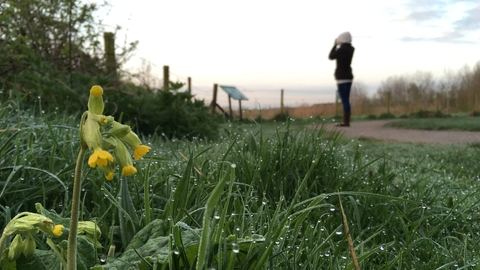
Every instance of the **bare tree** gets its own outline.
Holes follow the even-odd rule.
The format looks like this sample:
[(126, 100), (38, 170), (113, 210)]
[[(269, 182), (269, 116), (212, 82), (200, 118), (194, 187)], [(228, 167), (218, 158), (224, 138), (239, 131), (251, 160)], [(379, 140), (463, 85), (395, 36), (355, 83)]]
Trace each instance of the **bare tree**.
[(357, 114), (361, 114), (370, 113), (369, 109), (371, 101), (369, 97), (365, 86), (362, 82), (356, 81), (355, 81), (352, 86), (350, 97), (351, 97), (351, 102)]

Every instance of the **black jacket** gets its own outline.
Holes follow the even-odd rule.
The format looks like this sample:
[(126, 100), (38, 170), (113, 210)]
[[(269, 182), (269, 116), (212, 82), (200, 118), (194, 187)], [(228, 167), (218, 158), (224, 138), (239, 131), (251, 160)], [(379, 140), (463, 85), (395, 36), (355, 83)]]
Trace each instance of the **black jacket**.
[(330, 61), (336, 59), (336, 69), (334, 75), (335, 75), (335, 79), (340, 80), (353, 80), (353, 75), (351, 65), (352, 60), (354, 51), (354, 47), (349, 43), (344, 43), (339, 46), (334, 46), (330, 52), (329, 57)]

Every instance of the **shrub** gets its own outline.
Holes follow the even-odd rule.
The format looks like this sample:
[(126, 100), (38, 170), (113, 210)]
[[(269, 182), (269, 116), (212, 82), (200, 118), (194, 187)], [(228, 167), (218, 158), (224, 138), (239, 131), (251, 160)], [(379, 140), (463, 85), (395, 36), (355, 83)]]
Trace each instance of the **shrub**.
[(425, 110), (419, 110), (418, 112), (412, 113), (411, 112), (411, 116), (418, 118), (433, 118), (435, 116), (434, 112), (429, 111)]
[(286, 122), (289, 117), (288, 111), (285, 111), (285, 113), (279, 113), (275, 115), (272, 119), (272, 120), (280, 122)]
[(220, 117), (216, 115), (209, 114), (208, 109), (203, 100), (197, 100), (190, 94), (186, 92), (179, 92), (175, 90), (165, 91), (158, 90), (154, 93), (137, 87), (136, 90), (126, 97), (117, 100), (115, 105), (118, 109), (113, 115), (117, 118), (123, 118), (124, 121), (135, 127), (138, 133), (146, 135), (158, 134), (170, 138), (191, 139), (196, 137), (212, 139), (216, 138), (218, 132)]
[(441, 111), (439, 110), (435, 112), (434, 117), (439, 118), (450, 117), (450, 116), (449, 114), (445, 114)]
[(392, 119), (396, 118), (394, 114), (390, 113), (382, 113), (379, 117), (379, 119)]

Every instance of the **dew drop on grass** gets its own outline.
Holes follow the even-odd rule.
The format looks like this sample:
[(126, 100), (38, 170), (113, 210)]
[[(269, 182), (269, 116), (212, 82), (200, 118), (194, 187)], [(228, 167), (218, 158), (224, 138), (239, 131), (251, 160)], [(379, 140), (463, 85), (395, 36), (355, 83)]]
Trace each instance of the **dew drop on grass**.
[(236, 164), (231, 164), (232, 169), (233, 168), (236, 168)]
[(235, 253), (239, 253), (240, 249), (239, 250), (239, 245), (237, 243), (233, 243), (232, 246), (232, 251)]
[(107, 259), (105, 258), (106, 257), (101, 255), (100, 259), (99, 257), (100, 264), (105, 264), (107, 261)]

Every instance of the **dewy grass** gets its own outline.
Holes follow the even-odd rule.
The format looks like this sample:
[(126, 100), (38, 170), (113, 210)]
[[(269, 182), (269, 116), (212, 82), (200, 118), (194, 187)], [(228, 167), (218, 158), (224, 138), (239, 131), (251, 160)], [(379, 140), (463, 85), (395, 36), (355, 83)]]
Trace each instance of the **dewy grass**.
[(456, 117), (433, 118), (416, 118), (397, 120), (388, 122), (386, 126), (390, 127), (394, 127), (410, 129), (429, 130), (451, 130), (474, 131), (480, 131), (480, 122), (478, 117), (461, 116), (454, 116)]
[[(103, 248), (90, 248), (88, 253), (78, 249), (79, 259), (88, 258), (99, 269), (137, 267), (148, 264), (157, 269), (167, 268), (171, 269), (192, 268), (199, 262), (206, 267), (268, 269), (353, 269), (337, 191), (339, 190), (360, 269), (404, 269), (473, 268), (480, 263), (478, 254), (480, 223), (480, 189), (478, 185), (480, 170), (477, 165), (480, 155), (476, 146), (438, 146), (378, 143), (343, 139), (337, 134), (328, 134), (320, 127), (314, 131), (288, 122), (247, 128), (245, 124), (226, 126), (221, 141), (210, 142), (198, 138), (191, 141), (169, 140), (159, 137), (148, 138), (151, 151), (147, 160), (133, 161), (138, 173), (128, 177), (128, 185), (119, 181), (105, 181), (105, 171), (83, 168), (80, 208), (80, 219), (94, 221), (103, 233), (98, 240)], [(34, 211), (35, 202), (40, 202), (53, 212), (41, 211), (56, 224), (63, 224), (71, 206), (71, 196), (63, 184), (70, 186), (76, 162), (68, 159), (78, 153), (78, 121), (75, 117), (43, 115), (37, 118), (32, 111), (22, 112), (11, 103), (0, 106), (0, 129), (9, 131), (0, 132), (0, 189), (4, 190), (0, 198), (0, 224), (5, 226), (17, 212)], [(56, 246), (66, 244), (67, 236), (48, 238)], [(116, 245), (117, 255), (106, 256), (110, 245)], [(32, 261), (20, 255), (19, 264)], [(94, 250), (98, 250), (100, 261), (93, 256)], [(81, 236), (78, 243), (87, 244)], [(48, 249), (44, 244), (36, 249)], [(7, 249), (11, 240), (6, 240)], [(185, 153), (185, 159), (178, 152)]]

